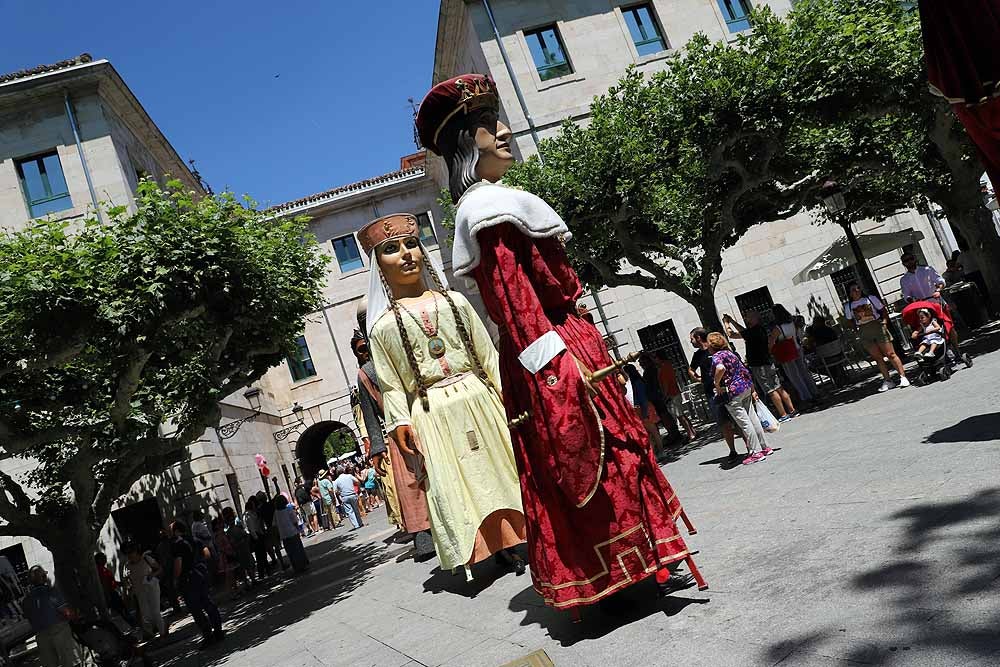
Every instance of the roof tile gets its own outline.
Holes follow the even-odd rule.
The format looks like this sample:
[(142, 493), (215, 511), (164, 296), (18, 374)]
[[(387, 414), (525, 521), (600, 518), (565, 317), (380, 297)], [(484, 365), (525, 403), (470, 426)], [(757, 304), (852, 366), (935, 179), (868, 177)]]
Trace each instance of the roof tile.
[(291, 209), (310, 204), (342, 194), (364, 190), (374, 186), (385, 184), (407, 176), (423, 174), (425, 170), (423, 165), (406, 169), (399, 170), (332, 189), (271, 207), (268, 211), (279, 211)]
[(64, 60), (54, 63), (41, 65), (31, 68), (0, 75), (0, 84), (23, 78), (68, 68), (73, 66), (92, 62), (94, 58), (88, 53), (83, 53), (71, 59)]

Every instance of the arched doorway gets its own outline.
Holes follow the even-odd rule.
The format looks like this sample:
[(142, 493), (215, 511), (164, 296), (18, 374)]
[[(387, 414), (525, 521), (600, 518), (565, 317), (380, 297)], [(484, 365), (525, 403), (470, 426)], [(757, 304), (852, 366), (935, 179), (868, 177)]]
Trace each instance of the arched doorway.
[(295, 455), (304, 478), (313, 478), (319, 470), (326, 468), (330, 453), (334, 456), (352, 451), (360, 456), (361, 451), (357, 438), (350, 427), (340, 421), (321, 421), (307, 428), (298, 438), (295, 448)]

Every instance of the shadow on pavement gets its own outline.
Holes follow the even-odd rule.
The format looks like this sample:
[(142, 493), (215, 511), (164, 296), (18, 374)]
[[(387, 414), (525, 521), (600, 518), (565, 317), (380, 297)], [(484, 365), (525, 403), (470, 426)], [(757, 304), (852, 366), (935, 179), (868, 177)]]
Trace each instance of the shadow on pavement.
[[(1000, 578), (1000, 552), (995, 548), (1000, 536), (1000, 489), (989, 489), (958, 500), (917, 504), (891, 515), (891, 520), (905, 522), (900, 540), (894, 550), (897, 558), (844, 580), (848, 591), (870, 598), (876, 592), (882, 602), (877, 612), (852, 620), (855, 629), (862, 620), (867, 634), (860, 637), (848, 634), (849, 628), (832, 626), (777, 640), (769, 646), (767, 656), (774, 661), (782, 660), (793, 651), (816, 652), (866, 664), (878, 664), (900, 651), (913, 650), (913, 660), (924, 650), (943, 650), (957, 666), (990, 657), (1000, 657), (1000, 602), (995, 594)], [(974, 611), (969, 612), (971, 598), (975, 598)]]
[(227, 636), (224, 641), (204, 652), (196, 650), (201, 638), (192, 622), (179, 629), (171, 643), (149, 653), (157, 664), (172, 667), (204, 667), (220, 664), (233, 653), (253, 648), (314, 613), (347, 597), (368, 579), (371, 569), (397, 555), (376, 544), (348, 544), (349, 535), (338, 532), (333, 537), (318, 543), (307, 544), (306, 550), (310, 561), (310, 571), (294, 576), (279, 573), (267, 579), (245, 597), (224, 606), (220, 605)]
[(515, 596), (509, 604), (509, 610), (526, 613), (520, 624), (526, 626), (536, 624), (546, 629), (551, 638), (567, 648), (583, 640), (599, 639), (624, 627), (658, 613), (673, 617), (691, 604), (705, 604), (709, 602), (709, 598), (692, 598), (683, 593), (677, 593), (664, 599), (659, 599), (653, 577), (649, 577), (643, 581), (627, 588), (595, 604), (581, 608), (581, 622), (573, 623), (571, 613), (547, 606), (531, 586)]
[(936, 431), (928, 436), (924, 442), (929, 443), (985, 442), (1000, 440), (1000, 412), (996, 412), (969, 417), (951, 426)]
[(432, 570), (431, 575), (423, 584), (424, 591), (434, 594), (443, 593), (449, 593), (473, 599), (500, 579), (506, 576), (515, 576), (511, 567), (495, 563), (492, 559), (473, 565), (473, 581), (466, 581), (464, 574), (460, 572), (453, 574), (436, 567)]

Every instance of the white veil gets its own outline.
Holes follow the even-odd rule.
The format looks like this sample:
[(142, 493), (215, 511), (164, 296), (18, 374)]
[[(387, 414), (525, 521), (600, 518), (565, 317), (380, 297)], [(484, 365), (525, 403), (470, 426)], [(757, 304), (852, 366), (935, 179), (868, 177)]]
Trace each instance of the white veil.
[[(367, 308), (366, 333), (370, 336), (378, 319), (390, 308), (390, 302), (377, 260), (377, 247), (372, 249), (369, 259), (369, 285), (367, 299)], [(435, 274), (444, 289), (449, 289), (449, 284), (442, 268), (433, 258), (420, 241), (420, 248), (424, 258), (423, 267), (423, 275), (425, 283), (428, 289), (436, 289)]]

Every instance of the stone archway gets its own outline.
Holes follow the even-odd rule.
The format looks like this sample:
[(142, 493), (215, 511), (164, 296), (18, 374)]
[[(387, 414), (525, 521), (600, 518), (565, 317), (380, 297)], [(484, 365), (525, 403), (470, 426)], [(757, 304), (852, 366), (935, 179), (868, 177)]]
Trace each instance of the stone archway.
[(295, 455), (303, 477), (307, 479), (314, 478), (318, 471), (327, 467), (327, 460), (324, 450), (324, 444), (331, 435), (340, 433), (354, 443), (355, 451), (360, 455), (361, 451), (357, 438), (350, 427), (340, 421), (321, 421), (307, 428), (299, 437), (295, 446)]

